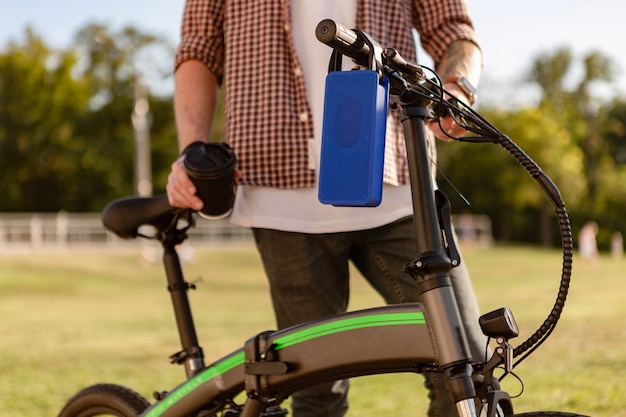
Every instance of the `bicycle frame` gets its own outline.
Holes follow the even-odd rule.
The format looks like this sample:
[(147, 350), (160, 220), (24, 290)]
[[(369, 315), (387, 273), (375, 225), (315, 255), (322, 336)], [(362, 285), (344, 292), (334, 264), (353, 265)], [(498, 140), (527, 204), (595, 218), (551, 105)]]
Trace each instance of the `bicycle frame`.
[[(145, 416), (176, 416), (187, 415), (197, 410), (217, 407), (245, 390), (253, 402), (266, 402), (285, 397), (298, 389), (324, 381), (383, 373), (436, 371), (439, 355), (435, 354), (432, 328), (427, 322), (444, 323), (440, 320), (432, 320), (420, 302), (386, 306), (346, 313), (323, 320), (305, 324), (279, 331), (261, 333), (247, 341), (244, 347), (230, 354), (207, 367), (203, 365), (202, 350), (198, 343), (187, 292), (192, 287), (184, 281), (178, 256), (173, 246), (183, 238), (184, 231), (173, 229), (163, 236), (164, 255), (163, 260), (183, 351), (171, 356), (172, 362), (184, 363), (188, 379), (145, 412)], [(106, 212), (105, 219), (113, 217), (119, 207), (137, 213), (146, 213), (142, 209), (148, 205), (162, 204), (162, 198), (120, 201)], [(169, 224), (167, 217), (160, 219), (158, 223)], [(120, 227), (111, 225), (115, 230)]]
[[(178, 416), (190, 414), (199, 409), (216, 408), (245, 390), (248, 395), (250, 404), (270, 402), (276, 399), (282, 399), (301, 388), (321, 382), (368, 375), (399, 372), (437, 372), (443, 357), (454, 364), (463, 363), (463, 370), (471, 362), (467, 347), (461, 338), (451, 335), (445, 336), (450, 344), (446, 349), (434, 349), (437, 345), (435, 333), (447, 328), (447, 320), (453, 320), (456, 307), (449, 280), (436, 269), (431, 274), (440, 285), (434, 286), (424, 279), (422, 285), (427, 303), (447, 303), (446, 308), (432, 309), (446, 317), (437, 317), (428, 311), (421, 302), (386, 306), (352, 312), (278, 331), (260, 333), (246, 342), (244, 347), (205, 367), (202, 349), (199, 345), (187, 292), (192, 286), (186, 282), (175, 246), (186, 239), (186, 228), (178, 229), (175, 224), (181, 216), (191, 225), (193, 221), (188, 211), (169, 208), (165, 196), (148, 198), (134, 198), (118, 200), (107, 207), (103, 215), (103, 224), (120, 235), (133, 236), (138, 224), (152, 224), (160, 230), (157, 236), (163, 246), (163, 262), (179, 334), (182, 350), (170, 357), (172, 362), (184, 365), (188, 379), (145, 412), (144, 416)], [(410, 130), (424, 128), (419, 119), (406, 118)], [(428, 183), (424, 185), (432, 191), (431, 174), (427, 171), (417, 175)], [(440, 253), (435, 258), (444, 260), (444, 273), (449, 272), (450, 259)], [(436, 208), (427, 206), (423, 216), (436, 216)], [(257, 415), (262, 406), (258, 405), (249, 415)], [(436, 242), (440, 232), (433, 232), (430, 237)], [(424, 144), (422, 148), (421, 158), (427, 158)], [(462, 327), (457, 319), (454, 334)], [(423, 252), (432, 253), (426, 245)], [(433, 263), (422, 260), (425, 266)], [(244, 406), (244, 415), (248, 415)]]
[(165, 399), (146, 412), (145, 416), (176, 416), (187, 415), (196, 410), (216, 407), (245, 389), (252, 399), (247, 401), (269, 402), (277, 398), (285, 398), (294, 391), (319, 382), (375, 374), (395, 372), (418, 372), (432, 366), (434, 355), (422, 305), (416, 303), (382, 307), (349, 313), (318, 322), (306, 324), (281, 331), (261, 333), (245, 343), (245, 347), (217, 361), (167, 395)]
[[(499, 347), (487, 363), (473, 363), (451, 283), (450, 270), (458, 264), (445, 197), (434, 189), (424, 120), (434, 118), (431, 97), (406, 88), (406, 81), (397, 73), (389, 72), (392, 94), (402, 106), (402, 118), (408, 158), (417, 245), (416, 257), (404, 267), (415, 279), (420, 302), (386, 306), (351, 312), (277, 331), (262, 332), (251, 338), (239, 349), (207, 366), (197, 338), (187, 292), (193, 286), (185, 281), (175, 246), (185, 241), (187, 229), (193, 225), (192, 210), (170, 208), (166, 196), (122, 199), (110, 204), (103, 212), (103, 224), (121, 237), (134, 238), (140, 225), (154, 225), (164, 249), (163, 261), (183, 351), (170, 356), (171, 361), (185, 366), (187, 380), (167, 393), (157, 396), (157, 401), (141, 414), (146, 417), (169, 417), (217, 412), (233, 404), (235, 396), (245, 391), (247, 399), (239, 415), (246, 417), (259, 417), (267, 406), (279, 404), (292, 393), (302, 388), (322, 382), (375, 374), (402, 372), (439, 372), (444, 375), (449, 392), (461, 417), (477, 417), (477, 408), (486, 409), (489, 416), (514, 414), (509, 394), (499, 390), (498, 380), (493, 375), (493, 370), (504, 363), (505, 372), (510, 372), (513, 352), (507, 338), (517, 336), (517, 329), (508, 313), (485, 315), (486, 320), (496, 325), (482, 330), (490, 337), (496, 337)], [(559, 192), (543, 176), (540, 182), (552, 195)], [(368, 35), (358, 32), (359, 39), (371, 43)], [(181, 230), (176, 226), (181, 219), (189, 224)], [(557, 207), (558, 214), (566, 219), (565, 208)], [(397, 61), (398, 66), (409, 66), (407, 62)], [(371, 44), (368, 52), (377, 49)]]

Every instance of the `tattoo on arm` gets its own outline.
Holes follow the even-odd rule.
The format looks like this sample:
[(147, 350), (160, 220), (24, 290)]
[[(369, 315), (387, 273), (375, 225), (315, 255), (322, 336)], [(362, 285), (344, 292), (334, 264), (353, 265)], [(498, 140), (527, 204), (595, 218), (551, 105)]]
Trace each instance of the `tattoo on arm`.
[(477, 45), (472, 42), (463, 40), (459, 40), (450, 44), (437, 68), (437, 72), (443, 80), (452, 77), (466, 77), (476, 86), (479, 80), (482, 67), (482, 55), (480, 50)]

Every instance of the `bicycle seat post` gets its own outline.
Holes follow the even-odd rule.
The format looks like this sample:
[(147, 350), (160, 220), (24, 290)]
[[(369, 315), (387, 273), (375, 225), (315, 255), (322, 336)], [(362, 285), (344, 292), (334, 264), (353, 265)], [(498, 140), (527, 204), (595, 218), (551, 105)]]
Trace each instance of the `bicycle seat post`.
[[(182, 350), (170, 357), (172, 363), (184, 364), (187, 377), (193, 376), (205, 367), (203, 351), (199, 344), (187, 292), (195, 287), (185, 281), (179, 256), (174, 245), (181, 243), (186, 239), (186, 233), (174, 228), (164, 233), (165, 237), (161, 241), (163, 248), (163, 263), (168, 284), (168, 290), (170, 294), (173, 307)], [(175, 235), (174, 239), (170, 238)]]

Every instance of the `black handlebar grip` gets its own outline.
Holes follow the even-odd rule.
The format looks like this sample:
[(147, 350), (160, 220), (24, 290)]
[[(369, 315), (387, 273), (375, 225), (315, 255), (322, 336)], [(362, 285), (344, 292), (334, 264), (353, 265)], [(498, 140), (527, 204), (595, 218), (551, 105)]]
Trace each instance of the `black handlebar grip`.
[(319, 41), (331, 47), (344, 55), (352, 58), (360, 64), (367, 63), (369, 58), (370, 50), (369, 46), (359, 37), (357, 33), (337, 23), (330, 19), (325, 19), (318, 24), (316, 28), (316, 36)]

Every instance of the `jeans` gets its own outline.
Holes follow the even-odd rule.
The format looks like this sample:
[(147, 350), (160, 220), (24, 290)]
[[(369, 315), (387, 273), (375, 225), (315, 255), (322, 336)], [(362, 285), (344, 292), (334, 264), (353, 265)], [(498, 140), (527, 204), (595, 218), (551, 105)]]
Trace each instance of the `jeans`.
[[(277, 324), (280, 329), (347, 311), (349, 297), (349, 260), (388, 304), (414, 302), (418, 300), (415, 280), (403, 271), (404, 264), (416, 257), (415, 233), (411, 216), (387, 225), (368, 230), (322, 234), (306, 234), (263, 229), (254, 229), (255, 240), (269, 281), (270, 291)], [(347, 380), (319, 385), (292, 395), (292, 411), (294, 417), (344, 416), (348, 407), (347, 394), (349, 384)], [(452, 269), (452, 282), (468, 337), (473, 356), (479, 360), (484, 354), (486, 339), (478, 326), (479, 311), (473, 288), (465, 264)], [(457, 416), (456, 409), (445, 388), (442, 374), (425, 374), (430, 401), (429, 417)]]

